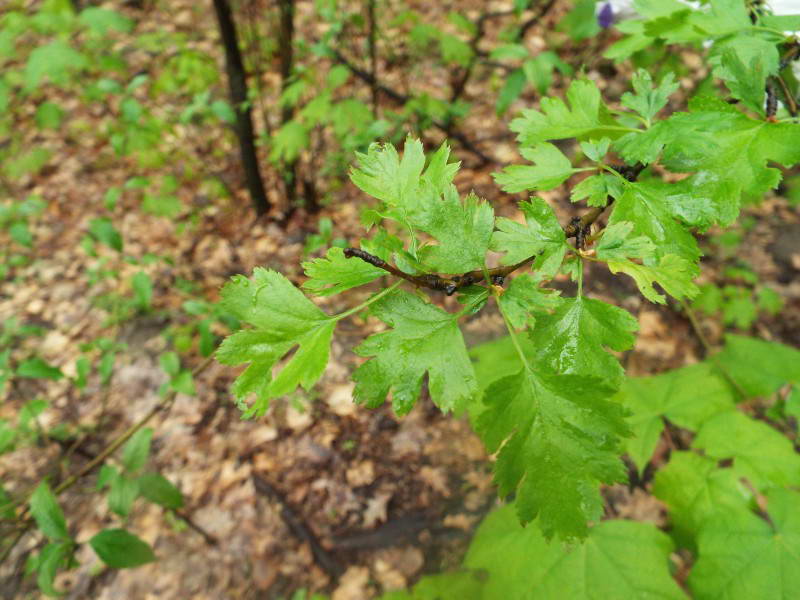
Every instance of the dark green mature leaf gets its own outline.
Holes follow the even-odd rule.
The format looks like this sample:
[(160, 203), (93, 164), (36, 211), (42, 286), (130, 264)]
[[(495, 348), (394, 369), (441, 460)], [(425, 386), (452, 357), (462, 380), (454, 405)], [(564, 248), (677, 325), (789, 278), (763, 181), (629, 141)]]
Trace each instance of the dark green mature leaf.
[(118, 515), (125, 517), (130, 513), (130, 510), (139, 493), (139, 486), (138, 481), (122, 474), (116, 473), (109, 483), (110, 487), (108, 497), (108, 505), (110, 510)]
[[(293, 392), (300, 384), (308, 391), (319, 378), (327, 365), (331, 337), (337, 321), (324, 313), (308, 299), (287, 279), (275, 271), (255, 268), (252, 280), (242, 276), (236, 276), (222, 290), (221, 306), (240, 320), (255, 327), (237, 332), (227, 337), (217, 351), (217, 359), (224, 364), (238, 364), (249, 361), (250, 365), (237, 379), (232, 388), (241, 408), (245, 409), (244, 401), (249, 394), (256, 394), (258, 400), (246, 411), (245, 416), (263, 415), (267, 408), (269, 399)], [(296, 346), (300, 347), (273, 380), (272, 369), (280, 359)]]
[(507, 218), (498, 218), (496, 222), (497, 231), (493, 234), (490, 248), (495, 251), (507, 253), (502, 260), (503, 265), (514, 264), (534, 255), (539, 254), (533, 264), (533, 268), (551, 276), (557, 273), (567, 249), (564, 233), (551, 207), (543, 199), (535, 198), (530, 201), (520, 202), (519, 207), (527, 220), (524, 225)]
[(800, 587), (800, 493), (783, 489), (774, 489), (767, 492), (769, 521), (743, 508), (733, 511), (720, 511), (712, 515), (704, 524), (698, 540), (699, 557), (689, 576), (689, 586), (697, 598), (725, 598), (731, 600), (748, 600), (754, 598), (793, 598)]
[(495, 468), (495, 477), (501, 497), (517, 491), (516, 507), (520, 521), (529, 522), (539, 516), (543, 534), (549, 539), (556, 533), (563, 539), (583, 538), (588, 534), (587, 521), (601, 516), (603, 502), (598, 489), (600, 483), (620, 482), (626, 479), (625, 467), (619, 458), (619, 437), (629, 435), (622, 405), (607, 399), (614, 392), (599, 379), (569, 375), (539, 376), (524, 368), (518, 373), (496, 381), (484, 393), (486, 409), (477, 419), (476, 430), (490, 453), (499, 452)]
[(354, 399), (371, 407), (379, 406), (391, 390), (393, 408), (397, 414), (406, 414), (412, 408), (420, 393), (424, 375), (428, 373), (428, 385), (433, 402), (444, 412), (462, 409), (468, 400), (477, 393), (477, 383), (457, 321), (458, 315), (448, 313), (414, 295), (404, 292), (396, 292), (372, 304), (371, 312), (393, 329), (371, 336), (355, 349), (358, 355), (372, 358), (358, 368), (352, 377), (356, 384)]
[(59, 568), (67, 564), (74, 545), (72, 542), (53, 542), (46, 545), (35, 560), (37, 575), (37, 584), (39, 588), (45, 595), (52, 596), (59, 596), (63, 594), (54, 587), (55, 577)]
[(745, 478), (758, 489), (762, 490), (777, 486), (800, 485), (800, 456), (796, 453), (790, 440), (763, 422), (755, 420), (736, 410), (721, 413), (705, 422), (691, 446), (704, 451), (707, 456), (720, 460), (733, 459), (732, 469), (740, 476)]
[(158, 473), (144, 473), (138, 480), (140, 494), (147, 499), (166, 508), (173, 509), (178, 509), (182, 507), (184, 503), (183, 497), (180, 491), (168, 480), (162, 475)]
[(734, 380), (751, 396), (769, 396), (788, 383), (800, 384), (800, 351), (785, 345), (737, 335), (727, 335), (725, 348), (715, 358), (731, 375)]
[(491, 206), (471, 193), (462, 203), (455, 188), (451, 186), (444, 191), (442, 199), (432, 201), (425, 212), (415, 220), (417, 227), (428, 233), (441, 243), (437, 245), (424, 247), (420, 252), (420, 259), (434, 271), (442, 273), (462, 273), (482, 268), (494, 226), (494, 212)]
[(89, 544), (101, 560), (111, 568), (127, 568), (136, 567), (154, 561), (156, 558), (150, 546), (145, 542), (136, 536), (123, 529), (105, 529), (90, 539)]
[(16, 375), (19, 377), (42, 379), (59, 380), (63, 377), (63, 372), (57, 367), (52, 366), (40, 358), (34, 357), (21, 362), (17, 368)]
[(719, 469), (716, 461), (690, 451), (672, 451), (667, 465), (656, 472), (653, 488), (654, 495), (668, 505), (672, 533), (681, 544), (691, 547), (702, 526), (712, 515), (721, 510), (744, 507), (751, 498), (753, 494), (740, 480), (738, 475), (733, 469)]
[(626, 442), (626, 450), (641, 472), (652, 456), (664, 426), (664, 417), (679, 426), (696, 432), (704, 422), (718, 413), (730, 410), (735, 405), (736, 397), (729, 383), (721, 377), (711, 363), (699, 363), (650, 377), (626, 378), (616, 399), (631, 410), (632, 416), (628, 419), (635, 436)]
[(55, 497), (46, 482), (42, 481), (31, 496), (29, 502), (31, 514), (36, 522), (38, 527), (46, 537), (54, 541), (70, 540), (64, 515)]
[(616, 358), (604, 349), (623, 351), (632, 347), (635, 340), (633, 333), (638, 329), (638, 322), (627, 311), (601, 301), (580, 296), (564, 300), (552, 315), (543, 315), (537, 319), (537, 324), (531, 335), (537, 350), (538, 366), (545, 366), (558, 374), (571, 374), (596, 377), (607, 381), (613, 385), (618, 384), (624, 373)]
[(554, 599), (563, 600), (597, 600), (645, 598), (658, 598), (664, 600), (679, 600), (686, 597), (671, 575), (669, 557), (674, 547), (668, 536), (651, 524), (624, 520), (603, 521), (591, 528), (585, 543), (572, 547), (548, 541), (535, 522), (523, 528), (514, 516), (513, 506), (507, 505), (489, 514), (480, 525), (464, 561), (466, 567), (487, 572), (483, 598), (510, 600)]
[(123, 239), (112, 223), (110, 219), (104, 218), (91, 219), (89, 226), (89, 231), (93, 237), (116, 251), (121, 252), (123, 248)]
[(561, 98), (542, 98), (541, 103), (541, 111), (530, 109), (523, 111), (521, 117), (513, 120), (510, 125), (510, 129), (518, 133), (518, 141), (523, 146), (533, 146), (543, 141), (576, 137), (581, 139), (585, 137), (599, 138), (605, 135), (615, 136), (618, 132), (626, 129), (618, 125), (602, 102), (599, 91), (595, 83), (588, 79), (572, 81), (567, 93), (569, 108)]
[[(526, 84), (526, 78), (525, 73), (522, 69), (518, 68), (509, 73), (503, 86), (498, 95), (496, 105), (496, 111), (497, 115), (503, 115), (514, 101), (520, 96)], [(527, 49), (525, 51), (527, 56)]]
[(386, 275), (386, 271), (378, 268), (362, 260), (345, 258), (343, 249), (338, 247), (331, 247), (325, 257), (301, 263), (305, 273), (310, 279), (303, 284), (304, 288), (319, 296), (326, 296), (336, 294), (358, 286), (364, 285), (382, 276)]
[(536, 163), (535, 166), (523, 165), (514, 165), (506, 167), (501, 171), (492, 175), (505, 192), (514, 193), (530, 190), (548, 190), (558, 186), (578, 170), (572, 168), (571, 162), (555, 145), (545, 142), (541, 142), (530, 148), (522, 148), (520, 152), (524, 158), (531, 162)]

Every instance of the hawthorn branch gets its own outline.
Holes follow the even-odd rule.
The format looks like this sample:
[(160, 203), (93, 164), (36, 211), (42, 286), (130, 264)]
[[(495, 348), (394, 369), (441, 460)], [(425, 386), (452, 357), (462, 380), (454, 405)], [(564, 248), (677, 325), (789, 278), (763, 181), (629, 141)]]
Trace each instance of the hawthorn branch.
[[(502, 285), (506, 277), (515, 271), (531, 263), (538, 257), (540, 253), (535, 254), (515, 264), (485, 270), (477, 270), (450, 277), (434, 273), (418, 275), (412, 275), (404, 272), (380, 258), (360, 249), (350, 247), (344, 250), (345, 257), (349, 259), (355, 257), (386, 271), (396, 277), (401, 278), (417, 286), (443, 292), (450, 297), (459, 289), (485, 281), (488, 275), (490, 284)], [(582, 216), (573, 218), (563, 229), (566, 238), (578, 238), (578, 245), (582, 246), (582, 239), (588, 229), (605, 211), (613, 202), (613, 198), (609, 197), (606, 206), (593, 208)], [(614, 169), (627, 180), (631, 182), (636, 180), (645, 167), (641, 162), (632, 166), (622, 165)]]

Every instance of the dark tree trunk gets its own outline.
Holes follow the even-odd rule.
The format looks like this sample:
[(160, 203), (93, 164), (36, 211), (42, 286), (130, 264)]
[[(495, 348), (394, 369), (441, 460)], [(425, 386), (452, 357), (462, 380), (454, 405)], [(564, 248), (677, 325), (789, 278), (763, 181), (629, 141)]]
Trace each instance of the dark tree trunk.
[(378, 110), (378, 99), (379, 95), (378, 80), (379, 80), (377, 62), (376, 40), (377, 26), (375, 12), (375, 0), (368, 0), (368, 49), (370, 61), (370, 69), (373, 80), (371, 87), (372, 105), (374, 117), (379, 119)]
[[(286, 89), (290, 82), (293, 66), (294, 13), (295, 14), (294, 0), (279, 0), (280, 20), (278, 34), (278, 44), (280, 65), (281, 85), (282, 90)], [(292, 119), (293, 114), (293, 106), (287, 106), (283, 108), (282, 119), (282, 124)]]
[(235, 25), (228, 0), (212, 0), (218, 21), (222, 41), (225, 51), (227, 73), (231, 100), (237, 117), (236, 131), (239, 141), (241, 158), (247, 185), (256, 213), (261, 216), (269, 210), (270, 204), (266, 195), (257, 157), (251, 111), (248, 100), (246, 77)]

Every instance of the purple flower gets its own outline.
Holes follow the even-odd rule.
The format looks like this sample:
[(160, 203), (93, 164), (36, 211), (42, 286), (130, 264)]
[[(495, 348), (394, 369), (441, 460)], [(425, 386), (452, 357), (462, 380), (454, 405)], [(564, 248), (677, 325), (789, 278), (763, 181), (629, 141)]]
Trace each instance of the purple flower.
[(614, 16), (612, 4), (610, 2), (606, 2), (602, 7), (597, 16), (598, 21), (599, 25), (603, 28), (608, 28), (612, 26), (614, 22)]

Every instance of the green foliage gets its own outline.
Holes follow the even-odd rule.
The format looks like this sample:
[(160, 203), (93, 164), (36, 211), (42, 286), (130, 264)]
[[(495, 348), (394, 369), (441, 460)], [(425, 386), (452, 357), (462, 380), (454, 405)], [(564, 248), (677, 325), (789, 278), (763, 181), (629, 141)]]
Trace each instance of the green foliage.
[(477, 385), (457, 321), (460, 314), (450, 314), (406, 292), (396, 292), (371, 305), (370, 311), (393, 329), (369, 337), (355, 350), (358, 355), (373, 357), (357, 369), (353, 376), (356, 385), (354, 398), (372, 408), (382, 404), (388, 393), (392, 391), (392, 405), (396, 413), (402, 415), (410, 411), (419, 396), (424, 374), (428, 374), (428, 386), (433, 402), (444, 412), (461, 410), (477, 390)]
[(506, 253), (502, 259), (503, 264), (516, 264), (529, 257), (537, 255), (532, 266), (546, 277), (552, 277), (558, 270), (568, 249), (563, 231), (551, 207), (544, 201), (536, 197), (532, 201), (520, 203), (519, 208), (525, 216), (525, 226), (504, 217), (496, 219), (496, 231), (492, 234), (491, 247), (493, 251)]
[(516, 509), (521, 521), (528, 522), (540, 515), (542, 532), (548, 539), (557, 533), (565, 539), (585, 537), (587, 533), (586, 521), (598, 518), (602, 510), (602, 500), (597, 489), (599, 482), (610, 483), (626, 480), (625, 470), (618, 456), (618, 437), (628, 434), (622, 407), (607, 398), (614, 392), (596, 379), (566, 375), (538, 376), (526, 368), (518, 373), (495, 382), (485, 391), (484, 400), (487, 406), (477, 422), (476, 429), (491, 453), (500, 450), (495, 469), (495, 479), (502, 497), (517, 489)]
[(674, 546), (668, 537), (651, 524), (620, 520), (604, 521), (592, 527), (585, 542), (574, 548), (548, 541), (536, 522), (522, 528), (509, 505), (491, 513), (481, 523), (464, 561), (465, 568), (486, 570), (486, 582), (479, 598), (533, 599), (537, 598), (594, 599), (648, 597), (675, 599), (686, 597), (670, 574), (668, 557)]
[(20, 377), (39, 379), (43, 379), (58, 380), (62, 378), (63, 374), (60, 369), (49, 364), (41, 358), (35, 357), (22, 361), (17, 368), (16, 375)]
[(697, 432), (702, 424), (717, 413), (729, 411), (737, 400), (736, 393), (718, 370), (713, 362), (704, 362), (650, 377), (627, 378), (619, 391), (618, 399), (632, 414), (630, 421), (634, 436), (626, 443), (626, 451), (641, 472), (651, 458), (664, 428), (664, 418), (680, 427)]
[(800, 565), (800, 509), (800, 497), (797, 492), (783, 489), (776, 489), (767, 493), (767, 514), (757, 514), (742, 505), (728, 511), (718, 511), (705, 522), (698, 539), (699, 558), (689, 577), (689, 586), (697, 597), (726, 597), (735, 600), (756, 597), (782, 597), (791, 596), (799, 583), (797, 576)]
[(29, 502), (31, 514), (36, 522), (38, 527), (42, 532), (46, 536), (52, 541), (62, 541), (71, 539), (67, 529), (64, 515), (55, 497), (46, 482), (41, 482), (32, 495)]
[[(241, 408), (246, 408), (245, 399), (250, 394), (256, 394), (256, 402), (246, 411), (247, 415), (261, 415), (266, 411), (269, 399), (294, 391), (299, 384), (308, 390), (319, 379), (327, 363), (331, 337), (336, 323), (336, 318), (329, 317), (312, 303), (283, 276), (273, 271), (257, 268), (252, 281), (243, 277), (234, 278), (222, 291), (222, 306), (241, 321), (253, 325), (253, 329), (240, 331), (226, 338), (217, 352), (217, 359), (224, 364), (250, 363), (249, 367), (236, 380), (233, 389)], [(300, 346), (298, 350), (275, 378), (271, 376), (272, 367), (293, 348)]]
[(106, 529), (97, 534), (90, 539), (89, 544), (101, 560), (107, 565), (113, 568), (128, 568), (140, 566), (156, 559), (155, 555), (148, 544), (133, 534), (123, 529)]
[(618, 385), (624, 372), (616, 359), (604, 349), (623, 351), (631, 348), (635, 340), (633, 333), (638, 329), (638, 323), (627, 311), (601, 301), (579, 296), (562, 301), (553, 313), (539, 318), (532, 337), (537, 353), (539, 364), (554, 373), (573, 374), (607, 380), (614, 386)]

